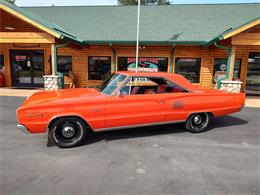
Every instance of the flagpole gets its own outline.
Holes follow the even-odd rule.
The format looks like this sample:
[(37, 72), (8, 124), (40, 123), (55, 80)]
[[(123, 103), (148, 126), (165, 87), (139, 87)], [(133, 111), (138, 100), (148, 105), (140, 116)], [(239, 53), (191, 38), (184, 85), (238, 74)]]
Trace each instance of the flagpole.
[(136, 42), (136, 73), (138, 70), (138, 62), (139, 48), (139, 28), (140, 14), (140, 0), (138, 0), (138, 4), (137, 19), (137, 27)]

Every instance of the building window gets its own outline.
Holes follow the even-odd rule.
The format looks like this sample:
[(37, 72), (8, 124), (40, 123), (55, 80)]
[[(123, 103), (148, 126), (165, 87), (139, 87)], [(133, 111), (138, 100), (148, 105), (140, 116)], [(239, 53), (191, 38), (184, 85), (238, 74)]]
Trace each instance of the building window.
[(200, 81), (200, 75), (201, 63), (201, 59), (199, 58), (176, 58), (175, 65), (175, 73), (178, 74), (182, 75), (190, 81), (190, 82), (195, 83), (199, 83)]
[[(215, 83), (219, 80), (218, 79), (226, 77), (227, 63), (227, 58), (218, 58), (214, 59), (214, 70), (213, 83)], [(235, 61), (234, 68), (233, 79), (240, 79), (241, 65), (242, 60), (240, 59), (236, 59)]]
[[(166, 57), (141, 57), (139, 58), (138, 59), (139, 63), (138, 64), (138, 69), (139, 71), (143, 71), (158, 72), (158, 71), (167, 72), (168, 64), (168, 58)], [(118, 70), (120, 71), (124, 71), (128, 70), (131, 71), (135, 71), (136, 65), (136, 58), (134, 57), (118, 57)]]
[(4, 72), (4, 55), (0, 55), (0, 71), (3, 72)]
[(58, 56), (57, 59), (57, 71), (64, 74), (65, 75), (69, 75), (69, 72), (72, 71), (72, 56)]
[(260, 95), (260, 52), (250, 52), (248, 58), (247, 72), (246, 83), (246, 92), (247, 94), (256, 95)]
[(105, 80), (110, 76), (111, 72), (111, 57), (89, 57), (88, 60), (88, 79), (91, 80)]

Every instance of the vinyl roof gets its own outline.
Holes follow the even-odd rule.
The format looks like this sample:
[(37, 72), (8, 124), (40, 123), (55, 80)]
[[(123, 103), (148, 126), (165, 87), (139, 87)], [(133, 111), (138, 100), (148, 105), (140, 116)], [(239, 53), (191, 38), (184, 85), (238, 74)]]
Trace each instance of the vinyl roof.
[[(181, 5), (177, 4), (173, 5), (153, 6), (141, 6), (140, 13), (140, 42), (148, 44), (193, 44), (204, 45), (208, 43), (223, 34), (260, 18), (260, 3), (252, 3), (250, 4), (193, 4)], [(15, 7), (28, 15), (58, 32), (66, 35), (63, 36), (69, 36), (80, 42), (88, 44), (97, 43), (135, 43), (136, 39), (136, 20), (137, 6), (54, 6), (50, 7)]]

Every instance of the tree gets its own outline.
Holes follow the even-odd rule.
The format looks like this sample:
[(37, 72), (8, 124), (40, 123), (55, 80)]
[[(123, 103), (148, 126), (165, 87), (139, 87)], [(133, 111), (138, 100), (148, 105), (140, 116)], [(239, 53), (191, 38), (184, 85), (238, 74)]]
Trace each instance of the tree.
[[(171, 0), (140, 0), (140, 4), (143, 5), (169, 5), (171, 4), (170, 1)], [(118, 0), (118, 5), (138, 5), (138, 0)]]
[(8, 3), (15, 4), (15, 0), (4, 0), (7, 1)]

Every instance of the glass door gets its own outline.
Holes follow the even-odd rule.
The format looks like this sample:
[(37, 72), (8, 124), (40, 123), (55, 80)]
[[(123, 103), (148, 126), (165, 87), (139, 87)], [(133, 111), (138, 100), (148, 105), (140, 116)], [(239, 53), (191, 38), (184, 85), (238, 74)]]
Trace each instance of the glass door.
[(12, 73), (12, 80), (13, 86), (24, 87), (43, 87), (43, 83), (44, 67), (44, 52), (41, 50), (10, 50), (10, 54)]
[(250, 52), (249, 54), (247, 70), (246, 87), (246, 93), (249, 94), (256, 95), (260, 95), (260, 52)]

